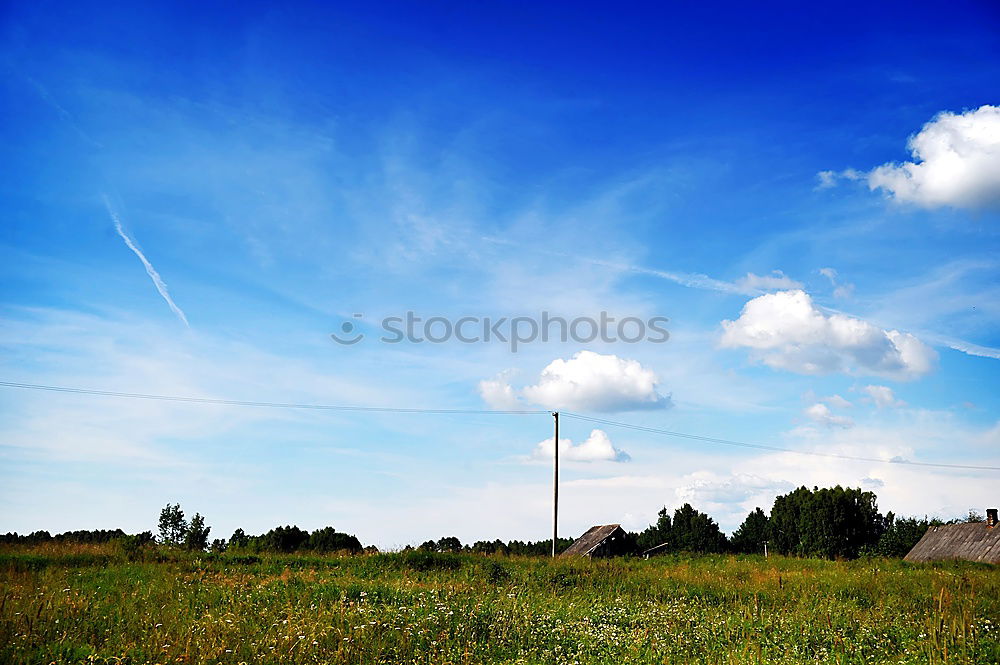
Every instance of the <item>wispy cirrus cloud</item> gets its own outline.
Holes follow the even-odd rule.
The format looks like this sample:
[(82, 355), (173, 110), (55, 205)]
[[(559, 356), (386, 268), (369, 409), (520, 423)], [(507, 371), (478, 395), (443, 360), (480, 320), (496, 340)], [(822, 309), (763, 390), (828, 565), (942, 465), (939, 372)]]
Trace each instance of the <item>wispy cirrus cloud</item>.
[(157, 271), (130, 237), (124, 230), (120, 218), (113, 208), (107, 196), (103, 196), (104, 203), (113, 222), (117, 233), (122, 238), (126, 245), (140, 260), (158, 292), (168, 305), (173, 313), (188, 327), (190, 327), (187, 317), (181, 308), (175, 303), (170, 294), (167, 286)]

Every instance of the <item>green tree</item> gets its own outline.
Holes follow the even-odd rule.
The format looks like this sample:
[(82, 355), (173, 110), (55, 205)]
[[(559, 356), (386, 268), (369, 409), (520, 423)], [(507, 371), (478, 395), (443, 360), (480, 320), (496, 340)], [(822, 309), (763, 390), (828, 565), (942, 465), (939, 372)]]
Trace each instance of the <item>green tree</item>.
[(671, 518), (665, 505), (658, 513), (658, 518), (655, 525), (650, 525), (648, 528), (636, 535), (636, 542), (638, 550), (643, 551), (664, 543), (668, 543), (670, 539), (671, 523)]
[(206, 526), (203, 517), (197, 512), (192, 518), (185, 535), (184, 544), (187, 549), (195, 551), (202, 551), (206, 549), (208, 545), (208, 538), (211, 528)]
[(765, 541), (770, 541), (769, 517), (757, 506), (746, 518), (730, 539), (731, 546), (734, 551), (744, 553), (763, 553)]
[(471, 550), (476, 553), (485, 554), (509, 554), (510, 550), (509, 546), (499, 539), (492, 541), (477, 541), (471, 546)]
[(438, 552), (460, 552), (462, 549), (462, 543), (457, 537), (451, 536), (449, 537), (443, 537), (437, 541), (436, 547)]
[(876, 546), (886, 529), (886, 519), (879, 513), (875, 494), (856, 488), (844, 488), (837, 486), (833, 488), (815, 488), (811, 490), (801, 487), (788, 494), (776, 498), (770, 515), (770, 533), (776, 550), (783, 554), (832, 558), (854, 558)]
[(330, 552), (341, 551), (360, 552), (362, 549), (361, 543), (355, 536), (344, 533), (337, 532), (333, 527), (328, 526), (322, 529), (318, 529), (310, 534), (305, 546), (308, 549), (319, 552)]
[(247, 547), (250, 541), (250, 537), (244, 532), (242, 528), (237, 528), (229, 539), (227, 547), (230, 548), (243, 548)]
[(905, 556), (923, 536), (931, 526), (935, 526), (943, 524), (941, 520), (936, 518), (930, 519), (926, 516), (922, 518), (911, 517), (907, 518), (897, 518), (890, 512), (886, 517), (886, 528), (875, 547), (866, 552), (880, 556), (901, 558)]
[(808, 510), (807, 503), (811, 497), (811, 491), (803, 486), (787, 494), (776, 497), (770, 513), (770, 535), (774, 550), (782, 554), (789, 555), (801, 554), (800, 517), (804, 510)]
[(161, 511), (158, 524), (159, 530), (159, 542), (166, 545), (173, 546), (181, 545), (184, 541), (188, 530), (188, 525), (183, 512), (179, 504), (171, 505), (169, 502)]
[(714, 553), (723, 552), (728, 549), (728, 541), (715, 522), (706, 514), (696, 510), (690, 504), (686, 503), (681, 507), (675, 510), (669, 535), (670, 549), (674, 551), (681, 551), (705, 553)]
[(253, 539), (256, 546), (262, 551), (291, 553), (299, 549), (309, 540), (310, 533), (294, 526), (276, 527), (263, 535)]

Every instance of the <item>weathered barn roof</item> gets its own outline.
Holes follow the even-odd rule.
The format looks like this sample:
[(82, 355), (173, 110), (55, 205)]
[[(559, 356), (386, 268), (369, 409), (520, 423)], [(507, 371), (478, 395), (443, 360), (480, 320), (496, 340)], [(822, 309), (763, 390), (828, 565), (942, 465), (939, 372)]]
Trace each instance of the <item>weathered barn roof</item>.
[(922, 562), (952, 559), (958, 559), (991, 563), (995, 564), (1000, 563), (1000, 526), (989, 526), (983, 522), (931, 526), (924, 535), (904, 558), (905, 561)]
[(589, 555), (608, 539), (620, 531), (624, 533), (619, 524), (610, 524), (593, 526), (579, 538), (568, 548), (562, 554), (562, 556), (585, 556)]

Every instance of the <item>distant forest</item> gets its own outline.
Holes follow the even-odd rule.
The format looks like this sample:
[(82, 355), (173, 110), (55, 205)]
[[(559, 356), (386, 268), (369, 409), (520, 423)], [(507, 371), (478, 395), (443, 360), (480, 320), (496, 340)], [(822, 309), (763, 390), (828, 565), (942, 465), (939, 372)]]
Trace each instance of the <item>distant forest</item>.
[[(654, 547), (657, 553), (722, 553), (763, 554), (767, 543), (767, 551), (788, 556), (853, 559), (862, 556), (903, 557), (931, 526), (947, 523), (937, 518), (897, 517), (891, 512), (883, 515), (878, 511), (876, 494), (856, 488), (800, 488), (776, 498), (768, 515), (759, 507), (749, 513), (738, 529), (728, 538), (711, 517), (686, 503), (670, 513), (665, 507), (659, 511), (657, 521), (641, 532), (628, 534), (630, 549), (638, 555)], [(208, 539), (211, 529), (198, 512), (188, 520), (179, 504), (167, 504), (160, 512), (157, 535), (150, 531), (130, 535), (121, 530), (79, 530), (52, 535), (45, 530), (23, 535), (8, 533), (0, 536), (0, 544), (97, 543), (119, 542), (127, 553), (135, 554), (144, 548), (158, 546), (219, 553), (313, 553), (378, 551), (373, 546), (366, 547), (353, 535), (340, 532), (329, 526), (310, 532), (295, 526), (279, 526), (259, 535), (249, 535), (239, 528), (227, 539)], [(550, 554), (553, 541), (480, 541), (464, 545), (457, 537), (448, 536), (406, 548), (430, 552), (460, 552), (522, 556), (542, 556)], [(971, 510), (966, 518), (946, 522), (982, 521), (982, 516)], [(565, 550), (574, 540), (570, 538), (558, 538), (557, 551)]]

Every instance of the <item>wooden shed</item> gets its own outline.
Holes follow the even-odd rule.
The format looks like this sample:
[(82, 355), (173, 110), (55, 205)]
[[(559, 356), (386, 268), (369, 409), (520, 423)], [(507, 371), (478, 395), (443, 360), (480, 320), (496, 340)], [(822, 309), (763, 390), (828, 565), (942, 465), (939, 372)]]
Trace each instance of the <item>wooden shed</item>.
[(988, 516), (986, 522), (978, 522), (931, 526), (923, 536), (903, 559), (912, 562), (923, 562), (958, 559), (996, 564), (1000, 563), (1000, 526), (997, 526), (997, 509), (990, 509), (986, 512)]
[(619, 524), (593, 526), (564, 551), (560, 556), (583, 556), (596, 558), (633, 554), (634, 546), (632, 540)]

